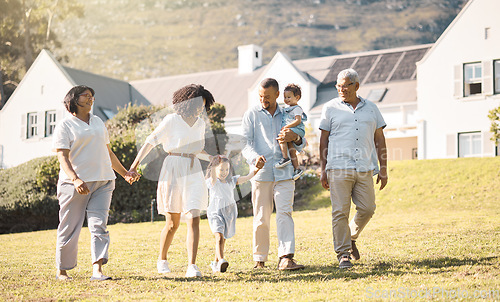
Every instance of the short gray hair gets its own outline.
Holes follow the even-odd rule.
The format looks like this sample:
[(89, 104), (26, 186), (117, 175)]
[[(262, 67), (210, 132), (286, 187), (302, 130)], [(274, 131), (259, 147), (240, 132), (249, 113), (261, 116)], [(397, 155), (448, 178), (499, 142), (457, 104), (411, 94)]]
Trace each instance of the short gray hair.
[(337, 77), (337, 82), (342, 79), (348, 78), (354, 83), (358, 83), (360, 82), (358, 73), (353, 69), (351, 68), (347, 69), (345, 69), (339, 72), (338, 76)]

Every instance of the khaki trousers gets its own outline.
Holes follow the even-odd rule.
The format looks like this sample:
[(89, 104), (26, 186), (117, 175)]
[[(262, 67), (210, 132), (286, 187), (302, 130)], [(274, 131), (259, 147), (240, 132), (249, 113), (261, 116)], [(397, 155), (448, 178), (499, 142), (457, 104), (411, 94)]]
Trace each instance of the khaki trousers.
[(57, 269), (64, 270), (69, 270), (77, 266), (78, 240), (83, 224), (86, 213), (87, 215), (88, 228), (91, 234), (91, 250), (92, 264), (103, 258), (103, 264), (108, 262), (108, 251), (110, 239), (107, 229), (108, 214), (115, 183), (115, 180), (86, 182), (90, 192), (87, 196), (77, 193), (72, 183), (64, 182), (58, 182), (57, 195), (59, 202), (60, 209), (59, 214), (59, 225), (57, 231), (56, 258), (56, 263)]
[(270, 217), (273, 211), (273, 200), (276, 205), (276, 215), (277, 235), (279, 244), (278, 249), (278, 256), (282, 257), (290, 254), (294, 255), (295, 247), (294, 222), (292, 216), (295, 182), (292, 180), (286, 180), (275, 182), (252, 181), (253, 226), (253, 257), (254, 261), (264, 262), (268, 260), (268, 256), (270, 243)]
[[(353, 169), (339, 170), (328, 170), (328, 180), (330, 188), (330, 195), (332, 206), (332, 225), (334, 249), (337, 254), (338, 259), (345, 255), (350, 255), (351, 245), (351, 240), (356, 240), (361, 232), (372, 217), (376, 208), (375, 201), (375, 196), (373, 180), (373, 171), (365, 172), (358, 172)], [(351, 198), (356, 208), (356, 213), (349, 224), (348, 221), (351, 204)]]

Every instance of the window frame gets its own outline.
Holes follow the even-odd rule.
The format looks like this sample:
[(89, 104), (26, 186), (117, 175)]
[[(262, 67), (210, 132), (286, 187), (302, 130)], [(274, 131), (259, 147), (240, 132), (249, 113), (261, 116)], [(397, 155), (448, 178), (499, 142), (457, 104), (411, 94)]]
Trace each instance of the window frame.
[(500, 94), (500, 59), (495, 59), (497, 60), (493, 60), (493, 94)]
[[(457, 135), (457, 157), (459, 158), (480, 157), (483, 155), (483, 143), (482, 145), (483, 140), (483, 136), (481, 131), (471, 131), (467, 132), (459, 132)], [(474, 145), (472, 144), (473, 140), (470, 141), (469, 149), (471, 150), (471, 153), (466, 155), (461, 156), (461, 137), (469, 136), (470, 137), (474, 136), (475, 135), (479, 135), (479, 153), (476, 154), (472, 153), (473, 147)]]
[[(481, 61), (477, 61), (475, 62), (464, 63), (463, 66), (463, 74), (462, 78), (463, 86), (463, 96), (465, 97), (469, 97), (473, 96), (480, 95), (483, 93), (484, 87), (484, 82), (483, 84), (484, 77), (484, 73), (482, 63)], [(480, 84), (481, 88), (479, 92), (474, 93), (470, 93), (470, 85), (474, 85), (475, 84)], [(468, 65), (472, 67), (472, 77), (469, 79), (467, 79), (467, 69)], [(481, 73), (480, 77), (477, 77), (475, 73), (476, 73), (476, 68), (479, 67)]]
[(27, 113), (27, 117), (26, 126), (27, 124), (26, 133), (26, 138), (29, 139), (33, 138), (38, 136), (38, 113), (36, 112), (29, 112), (31, 113)]
[(56, 110), (47, 110), (49, 111), (45, 111), (45, 131), (44, 135), (45, 137), (49, 137), (53, 135), (57, 122), (57, 114)]

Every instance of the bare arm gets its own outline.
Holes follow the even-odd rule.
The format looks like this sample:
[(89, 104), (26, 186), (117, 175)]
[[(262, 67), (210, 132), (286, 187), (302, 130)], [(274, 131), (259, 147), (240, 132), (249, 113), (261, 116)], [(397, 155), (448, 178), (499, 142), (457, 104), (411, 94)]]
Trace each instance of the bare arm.
[(136, 157), (129, 170), (129, 171), (133, 172), (137, 172), (137, 168), (140, 163), (147, 155), (153, 148), (154, 146), (148, 143), (145, 143), (141, 148)]
[(327, 156), (330, 132), (325, 130), (321, 130), (320, 143), (319, 150), (320, 154), (321, 170), (321, 182), (322, 186), (326, 189), (329, 189), (328, 177), (326, 172)]
[(209, 154), (204, 150), (202, 150), (201, 152), (196, 155), (196, 157), (200, 159), (205, 161), (209, 161), (210, 162), (212, 157), (213, 156)]
[(386, 186), (388, 181), (387, 164), (387, 151), (384, 133), (383, 132), (383, 128), (379, 128), (375, 131), (374, 140), (375, 145), (380, 166), (380, 171), (377, 177), (376, 183), (381, 183), (379, 191), (381, 190)]
[(246, 182), (256, 175), (260, 169), (264, 166), (265, 162), (265, 158), (262, 156), (257, 159), (256, 165), (254, 170), (249, 172), (246, 176), (240, 176), (237, 180), (237, 184), (241, 184)]
[(301, 115), (296, 115), (294, 121), (284, 126), (284, 127), (288, 128), (292, 128), (297, 126), (301, 123), (302, 119)]
[(86, 195), (90, 193), (89, 189), (84, 181), (80, 179), (74, 170), (69, 159), (69, 155), (70, 149), (57, 149), (57, 157), (62, 168), (65, 173), (71, 180), (76, 190), (79, 194)]
[(130, 172), (126, 170), (126, 169), (121, 163), (110, 147), (108, 143), (107, 145), (108, 151), (110, 158), (113, 170), (117, 172), (119, 174), (130, 184), (139, 179), (140, 177), (138, 173)]

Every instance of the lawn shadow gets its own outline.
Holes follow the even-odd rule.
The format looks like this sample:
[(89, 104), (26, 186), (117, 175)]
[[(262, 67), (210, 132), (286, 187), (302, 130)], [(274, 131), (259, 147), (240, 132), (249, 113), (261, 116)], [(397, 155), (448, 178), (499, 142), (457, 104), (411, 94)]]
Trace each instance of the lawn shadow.
[(274, 269), (253, 270), (245, 272), (236, 273), (237, 279), (232, 281), (224, 280), (226, 282), (239, 282), (244, 279), (249, 280), (271, 282), (296, 281), (311, 281), (311, 282), (343, 279), (345, 281), (374, 277), (387, 276), (398, 276), (410, 274), (420, 274), (423, 272), (430, 274), (438, 274), (443, 273), (443, 268), (454, 268), (464, 266), (468, 266), (481, 265), (485, 266), (493, 264), (499, 257), (493, 256), (488, 257), (474, 258), (467, 258), (445, 257), (430, 259), (425, 259), (410, 261), (399, 261), (395, 258), (393, 261), (363, 262), (355, 263), (353, 268), (349, 269), (341, 269), (336, 265), (307, 265), (305, 269), (294, 271), (278, 271)]
[(486, 265), (491, 265), (500, 258), (497, 256), (489, 256), (491, 257), (470, 258), (442, 257), (438, 258), (407, 261), (399, 261), (399, 259), (392, 259), (392, 261), (364, 262), (354, 263), (354, 267), (350, 269), (340, 269), (337, 264), (325, 265), (306, 265), (306, 269), (293, 271), (279, 271), (275, 268), (268, 267), (264, 269), (252, 269), (227, 273), (236, 277), (229, 279), (224, 277), (224, 275), (207, 275), (200, 278), (190, 278), (175, 276), (154, 276), (150, 277), (142, 276), (130, 276), (130, 278), (141, 281), (169, 280), (173, 281), (190, 282), (206, 281), (211, 282), (234, 282), (236, 283), (244, 281), (263, 282), (269, 282), (273, 283), (291, 281), (303, 281), (320, 282), (340, 279), (344, 281), (348, 281), (373, 277), (390, 276), (398, 276), (410, 274), (420, 274), (424, 272), (428, 274), (442, 274), (445, 268), (454, 268), (464, 266)]

